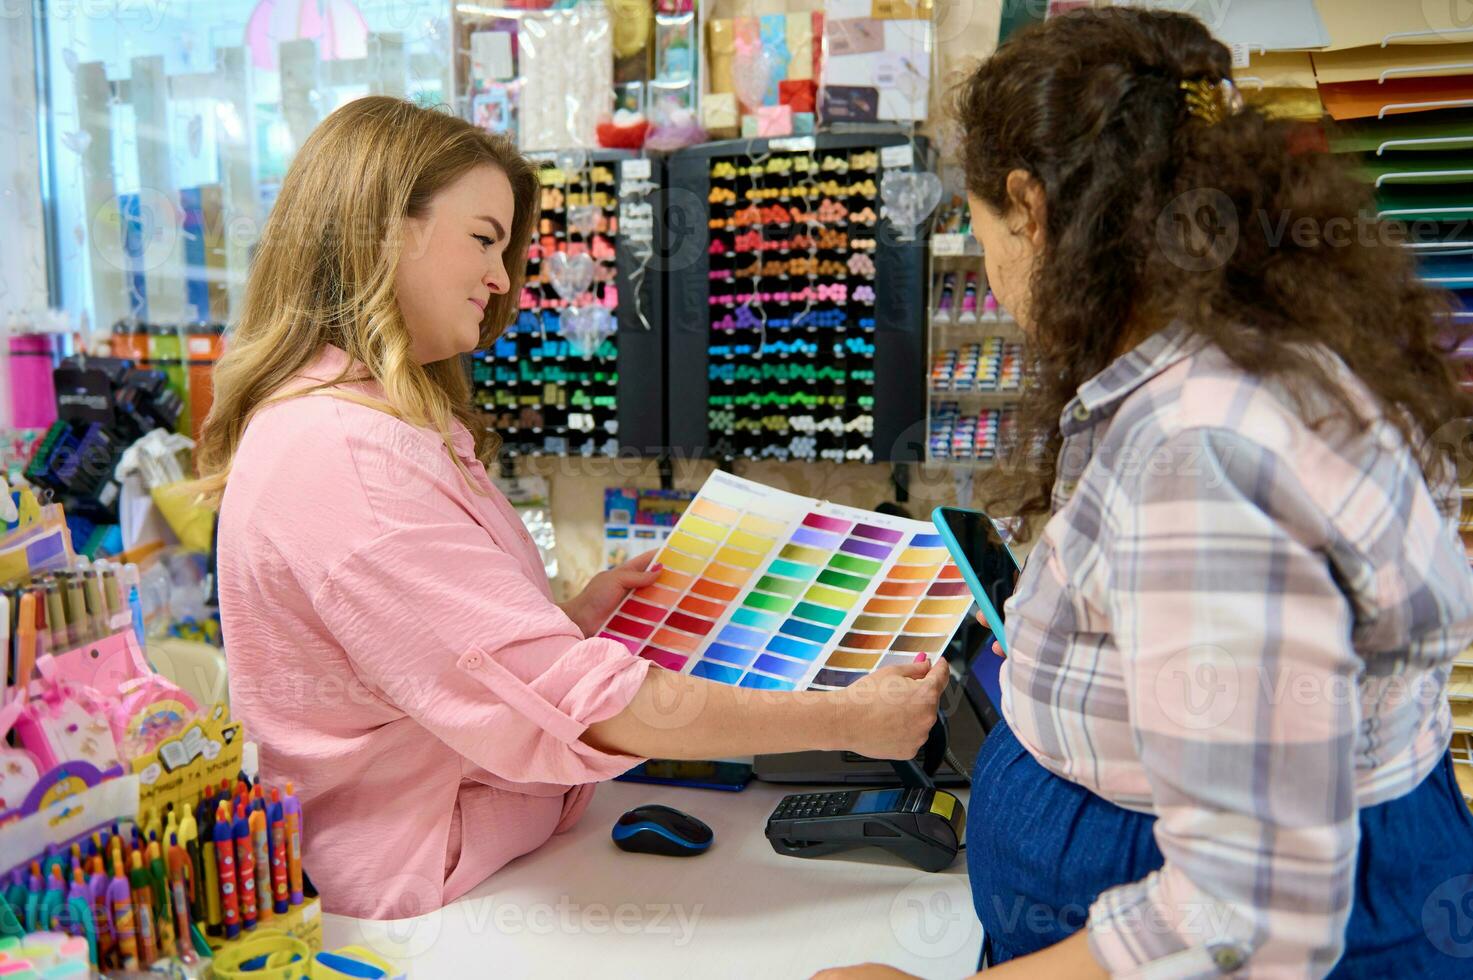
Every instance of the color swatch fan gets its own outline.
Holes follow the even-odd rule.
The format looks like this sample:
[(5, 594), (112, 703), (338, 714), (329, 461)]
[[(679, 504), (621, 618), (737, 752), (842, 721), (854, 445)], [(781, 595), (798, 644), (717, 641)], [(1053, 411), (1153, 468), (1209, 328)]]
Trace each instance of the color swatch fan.
[(863, 511), (781, 491), (718, 471), (710, 476), (655, 559), (665, 567), (657, 583), (627, 597), (600, 633), (663, 667), (728, 684), (757, 689), (830, 689), (843, 687), (879, 667), (913, 662), (920, 653), (935, 661), (973, 604), (966, 585), (931, 524)]

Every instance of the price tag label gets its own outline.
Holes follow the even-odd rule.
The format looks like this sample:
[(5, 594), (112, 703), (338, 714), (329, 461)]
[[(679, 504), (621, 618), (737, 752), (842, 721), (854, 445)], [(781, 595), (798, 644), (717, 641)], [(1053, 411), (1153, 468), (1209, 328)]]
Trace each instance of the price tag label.
[(1232, 65), (1233, 69), (1242, 69), (1250, 67), (1251, 61), (1251, 47), (1245, 42), (1231, 42), (1229, 46), (1231, 53)]
[(908, 169), (913, 165), (914, 159), (913, 146), (909, 143), (899, 145), (880, 148), (880, 161), (883, 168), (890, 169)]
[(775, 138), (770, 141), (770, 149), (775, 151), (794, 152), (812, 152), (816, 150), (816, 141), (812, 136), (806, 137), (795, 137)]
[(933, 256), (962, 256), (965, 252), (965, 237), (959, 233), (940, 233), (932, 236), (931, 245)]
[(651, 175), (651, 163), (647, 157), (622, 161), (620, 168), (621, 177), (626, 180), (632, 180), (649, 179)]

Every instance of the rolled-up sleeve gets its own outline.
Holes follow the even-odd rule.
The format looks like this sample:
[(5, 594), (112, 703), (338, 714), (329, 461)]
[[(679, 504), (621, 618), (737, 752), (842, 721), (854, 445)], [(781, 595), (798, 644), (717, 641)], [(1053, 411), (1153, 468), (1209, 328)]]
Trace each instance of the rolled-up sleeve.
[(1102, 893), (1089, 911), (1088, 938), (1095, 958), (1115, 976), (1188, 978), (1224, 975), (1315, 977), (1326, 975), (1343, 952), (1359, 839), (1352, 751), (1360, 715), (1356, 684), (1359, 663), (1351, 644), (1352, 612), (1322, 550), (1325, 532), (1298, 483), (1274, 453), (1226, 430), (1194, 429), (1165, 437), (1156, 458), (1173, 464), (1118, 481), (1116, 499), (1104, 502), (1111, 619), (1121, 655), (1134, 739), (1156, 804), (1155, 838), (1165, 860), (1159, 872)]
[(587, 726), (622, 712), (637, 692), (650, 665), (613, 640), (583, 637), (571, 620), (527, 577), (520, 564), (479, 527), (447, 524), (402, 528), (382, 534), (353, 551), (331, 569), (314, 596), (315, 610), (347, 653), (352, 668), (373, 693), (391, 703), (470, 762), (510, 782), (574, 785), (611, 778), (644, 760), (636, 757), (600, 751), (580, 740)]

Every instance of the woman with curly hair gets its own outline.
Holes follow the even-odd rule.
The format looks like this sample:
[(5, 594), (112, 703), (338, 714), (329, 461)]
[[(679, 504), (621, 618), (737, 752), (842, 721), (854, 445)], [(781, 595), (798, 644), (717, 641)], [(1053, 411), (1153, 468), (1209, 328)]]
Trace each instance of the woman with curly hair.
[[(1466, 977), (1473, 941), (1458, 930), (1473, 899), (1473, 821), (1452, 775), (1447, 684), (1453, 659), (1473, 638), (1473, 583), (1458, 533), (1454, 462), (1441, 435), (1473, 409), (1448, 360), (1446, 299), (1418, 281), (1412, 256), (1375, 220), (1371, 193), (1304, 128), (1244, 106), (1231, 82), (1230, 52), (1189, 16), (1118, 8), (1072, 12), (1016, 35), (966, 81), (958, 100), (973, 225), (994, 291), (1023, 327), (1031, 367), (1012, 464), (1002, 471), (991, 503), (1042, 527), (1006, 609), (1010, 651), (1002, 673), (1004, 722), (990, 733), (975, 766), (967, 837), (970, 877), (993, 977)], [(861, 967), (840, 976), (894, 976), (886, 967)]]

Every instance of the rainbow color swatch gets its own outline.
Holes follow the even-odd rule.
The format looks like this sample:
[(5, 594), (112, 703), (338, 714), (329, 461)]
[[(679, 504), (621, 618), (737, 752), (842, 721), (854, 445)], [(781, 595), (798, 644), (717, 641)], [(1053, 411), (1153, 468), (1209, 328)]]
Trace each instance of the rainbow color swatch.
[(633, 652), (668, 669), (748, 688), (779, 690), (843, 688), (876, 668), (938, 657), (973, 604), (970, 592), (932, 525), (891, 517), (784, 492), (718, 471), (712, 474), (678, 523), (655, 560), (665, 567), (656, 583), (627, 597), (598, 634), (622, 642)]

